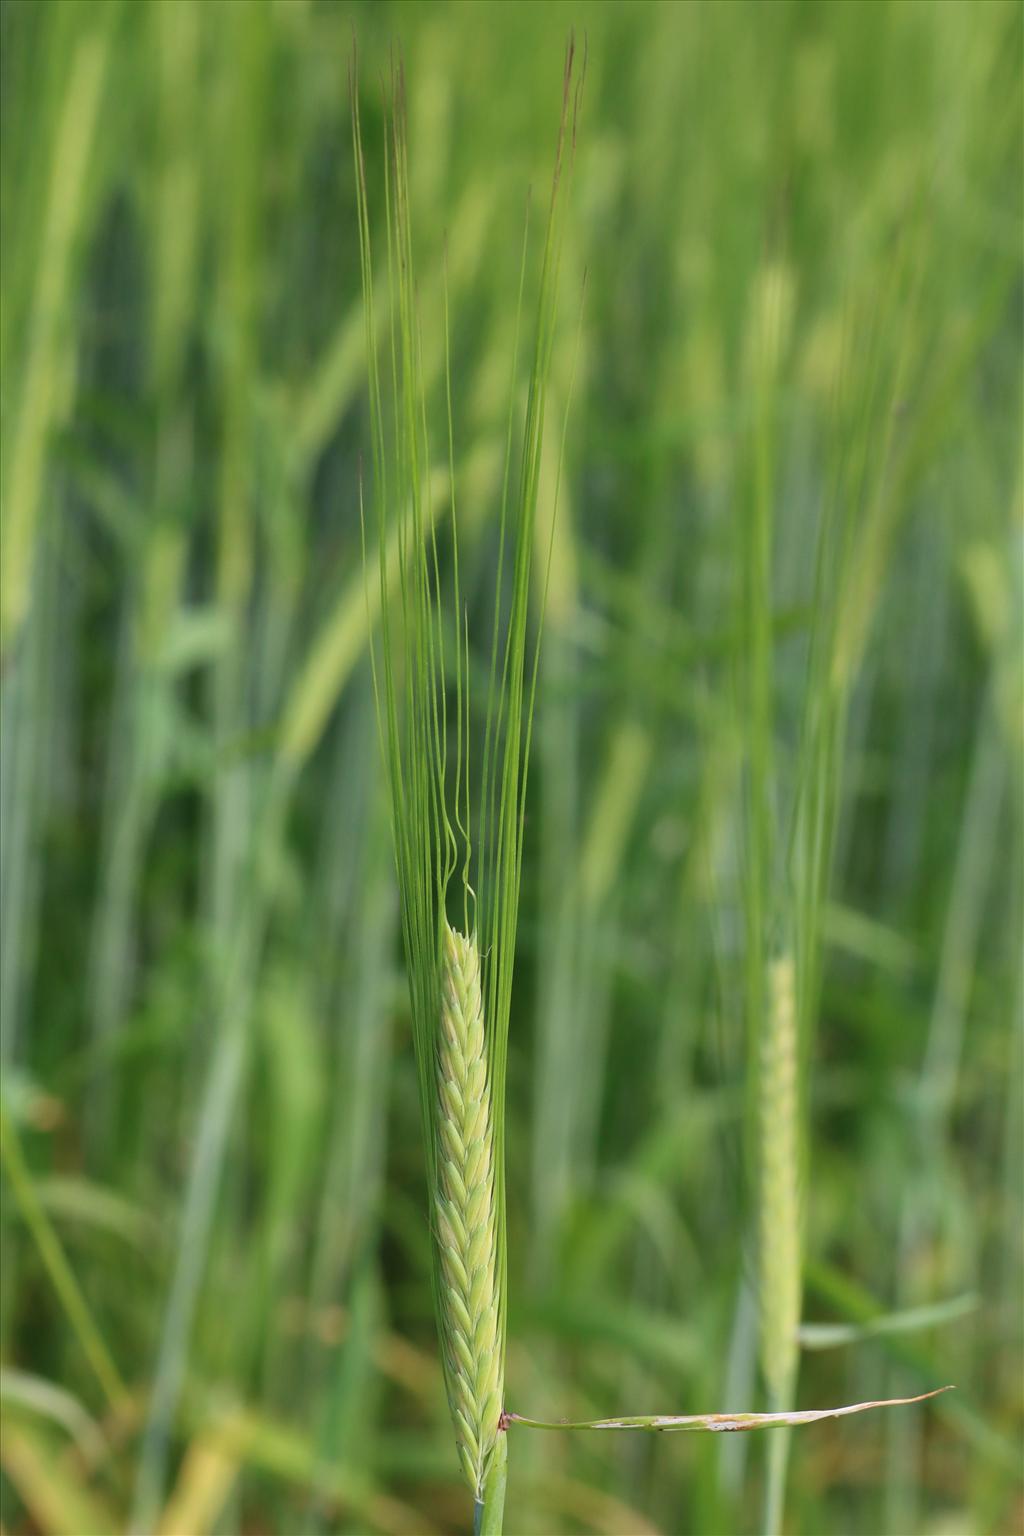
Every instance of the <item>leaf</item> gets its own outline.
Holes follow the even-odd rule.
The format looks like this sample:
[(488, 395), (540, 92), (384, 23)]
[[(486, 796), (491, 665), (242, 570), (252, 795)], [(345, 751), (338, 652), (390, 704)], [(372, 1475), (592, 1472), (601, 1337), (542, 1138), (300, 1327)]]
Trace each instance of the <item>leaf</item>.
[(303, 1432), (254, 1412), (238, 1410), (218, 1418), (213, 1424), (220, 1441), (229, 1455), (271, 1477), (306, 1488), (311, 1486), (317, 1494), (358, 1515), (361, 1529), (367, 1526), (388, 1536), (432, 1536), (437, 1528), (421, 1513), (379, 1489), (368, 1475), (336, 1458), (330, 1464), (321, 1463)]
[(40, 1530), (53, 1536), (108, 1536), (120, 1526), (113, 1514), (67, 1465), (45, 1438), (23, 1426), (7, 1422), (0, 1438), (0, 1463)]
[[(316, 746), (348, 678), (367, 645), (371, 630), (380, 617), (381, 595), (379, 584), (366, 581), (360, 570), (342, 590), (334, 608), (322, 626), (289, 693), (282, 721), (279, 745), (284, 761), (297, 767), (304, 762)], [(426, 482), (423, 497), (424, 522), (419, 531), (427, 536), (447, 505), (450, 492), (449, 471), (437, 467)], [(366, 569), (373, 569), (383, 563), (385, 583), (396, 584), (399, 577), (403, 532), (393, 527), (384, 542), (383, 553), (374, 550), (368, 555)]]
[(42, 1207), (51, 1218), (120, 1240), (148, 1257), (152, 1256), (162, 1237), (160, 1224), (152, 1214), (104, 1185), (83, 1178), (51, 1176), (37, 1179), (36, 1190)]
[(0, 1404), (5, 1418), (22, 1413), (37, 1414), (58, 1425), (72, 1437), (83, 1455), (96, 1457), (105, 1450), (105, 1441), (100, 1427), (75, 1396), (63, 1388), (41, 1377), (8, 1367), (0, 1366)]
[(979, 1303), (977, 1296), (967, 1293), (942, 1302), (880, 1315), (860, 1323), (802, 1323), (798, 1331), (799, 1342), (805, 1350), (825, 1350), (882, 1335), (903, 1334), (921, 1331), (950, 1322), (977, 1310)]
[(685, 1373), (694, 1371), (700, 1356), (700, 1332), (672, 1314), (647, 1308), (637, 1304), (617, 1305), (609, 1299), (587, 1300), (575, 1292), (562, 1297), (550, 1295), (524, 1310), (524, 1324), (558, 1338), (620, 1348), (639, 1360)]
[(949, 1385), (912, 1397), (870, 1401), (828, 1409), (798, 1411), (783, 1413), (755, 1413), (635, 1416), (589, 1421), (537, 1421), (508, 1412), (503, 1417), (506, 1426), (516, 1423), (538, 1429), (653, 1430), (663, 1432), (732, 1432), (806, 1425), (827, 1419), (843, 1417), (879, 1408), (909, 1405), (935, 1397), (954, 1388)]
[(160, 1536), (178, 1536), (185, 1531), (191, 1536), (205, 1536), (214, 1526), (225, 1504), (239, 1469), (239, 1457), (226, 1448), (223, 1433), (212, 1431), (193, 1440), (186, 1453), (176, 1485), (162, 1517), (159, 1528)]

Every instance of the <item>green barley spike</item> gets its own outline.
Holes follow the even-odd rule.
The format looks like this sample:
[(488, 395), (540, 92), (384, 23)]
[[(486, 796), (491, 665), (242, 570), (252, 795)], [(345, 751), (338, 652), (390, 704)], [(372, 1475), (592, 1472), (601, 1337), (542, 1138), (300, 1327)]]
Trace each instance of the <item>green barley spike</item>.
[(442, 1328), (446, 1381), (461, 1465), (476, 1499), (480, 1499), (499, 1430), (503, 1391), (503, 1370), (500, 1350), (496, 1202), (491, 1113), (478, 949), (474, 938), (459, 933), (445, 923), (442, 971), (441, 1026), (437, 1055), (438, 1123), (437, 1237), (440, 1257)]
[(761, 1150), (760, 1251), (761, 1354), (764, 1376), (775, 1407), (788, 1411), (797, 1365), (797, 1340), (801, 1303), (801, 1225), (798, 1159), (798, 1062), (794, 968), (789, 955), (777, 959), (770, 969), (769, 1006), (762, 1035), (760, 1112)]

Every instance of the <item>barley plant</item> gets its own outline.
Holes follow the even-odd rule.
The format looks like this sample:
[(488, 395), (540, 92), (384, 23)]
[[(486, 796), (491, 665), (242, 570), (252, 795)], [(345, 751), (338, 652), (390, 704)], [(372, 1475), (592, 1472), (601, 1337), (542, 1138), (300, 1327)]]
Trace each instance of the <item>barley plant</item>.
[[(505, 1333), (504, 1077), (522, 858), (527, 767), (537, 678), (539, 623), (529, 638), (530, 584), (565, 214), (583, 81), (571, 40), (567, 49), (553, 176), (530, 347), (527, 397), (517, 443), (515, 396), (510, 411), (500, 503), (485, 731), (479, 785), (472, 781), (469, 628), (461, 591), (450, 383), (447, 393), (448, 479), (442, 490), (433, 488), (410, 211), (405, 77), (400, 64), (391, 72), (384, 179), (388, 320), (378, 336), (367, 178), (354, 63), (352, 104), (371, 412), (373, 528), (381, 554), (377, 570), (382, 626), (373, 659), (378, 715), (389, 778), (397, 874), (419, 1080), (432, 1231), (435, 1309), (459, 1461), (474, 1500), (476, 1530), (500, 1531), (505, 1487), (504, 1371)], [(512, 365), (512, 391), (518, 391), (519, 314)], [(446, 382), (450, 380), (446, 289), (444, 322)]]

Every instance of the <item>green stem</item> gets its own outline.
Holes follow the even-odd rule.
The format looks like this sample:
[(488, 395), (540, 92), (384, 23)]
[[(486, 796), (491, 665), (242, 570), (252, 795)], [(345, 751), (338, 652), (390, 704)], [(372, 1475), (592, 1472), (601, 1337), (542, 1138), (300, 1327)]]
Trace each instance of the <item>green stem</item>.
[(505, 1432), (500, 1432), (497, 1440), (484, 1486), (482, 1499), (475, 1502), (473, 1536), (502, 1536), (507, 1467), (507, 1436)]
[(787, 1428), (769, 1442), (765, 1499), (764, 1526), (764, 1536), (781, 1536), (784, 1514), (786, 1479), (791, 1429)]

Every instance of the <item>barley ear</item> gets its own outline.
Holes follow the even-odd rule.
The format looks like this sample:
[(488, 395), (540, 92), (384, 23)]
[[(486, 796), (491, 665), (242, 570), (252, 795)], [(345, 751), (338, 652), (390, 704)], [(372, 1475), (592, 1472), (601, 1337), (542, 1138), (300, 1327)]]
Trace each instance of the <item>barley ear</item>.
[(801, 1229), (798, 1163), (798, 1109), (796, 1013), (794, 971), (790, 955), (775, 960), (770, 971), (770, 1001), (761, 1044), (761, 1106), (760, 1292), (762, 1364), (766, 1383), (776, 1407), (788, 1411), (797, 1362), (797, 1340), (801, 1303)]
[(475, 938), (465, 936), (444, 923), (441, 977), (441, 1026), (437, 1051), (438, 1135), (436, 1228), (439, 1250), (441, 1329), (446, 1382), (461, 1467), (479, 1503), (499, 1432), (503, 1393), (503, 1367), (500, 1335), (496, 1195), (491, 1112), (478, 949)]

